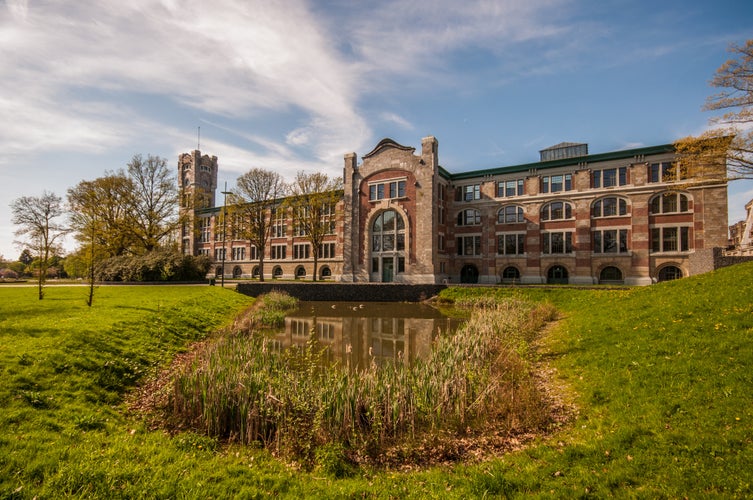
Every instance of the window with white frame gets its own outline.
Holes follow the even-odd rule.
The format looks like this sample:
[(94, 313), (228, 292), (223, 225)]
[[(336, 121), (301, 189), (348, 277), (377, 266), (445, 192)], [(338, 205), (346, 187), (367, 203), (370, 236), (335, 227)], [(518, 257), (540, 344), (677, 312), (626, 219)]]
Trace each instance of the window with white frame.
[(628, 229), (605, 229), (593, 231), (593, 253), (623, 253), (628, 252)]
[(252, 245), (249, 252), (250, 260), (257, 260), (259, 259), (259, 255), (257, 247), (254, 245)]
[(664, 226), (651, 228), (651, 248), (652, 252), (668, 252), (689, 251), (691, 247), (690, 232), (690, 228), (686, 226)]
[(234, 247), (233, 246), (231, 256), (232, 254), (232, 260), (244, 260), (245, 258), (245, 247)]
[(372, 252), (380, 252), (405, 251), (405, 223), (401, 215), (394, 210), (387, 210), (376, 216), (372, 225), (372, 230), (371, 234), (372, 238)]
[(543, 205), (541, 212), (541, 221), (549, 221), (567, 219), (572, 219), (572, 207), (571, 203), (558, 201), (559, 202), (553, 202)]
[(650, 164), (649, 169), (649, 182), (654, 183), (658, 183), (671, 182), (685, 178), (677, 162), (659, 162)]
[(500, 209), (497, 213), (497, 222), (500, 224), (521, 223), (525, 221), (524, 216), (524, 211), (522, 207), (514, 205), (510, 205)]
[(467, 201), (467, 202), (481, 199), (480, 190), (480, 184), (473, 184), (469, 185), (458, 187), (456, 193), (456, 201)]
[(545, 232), (541, 234), (542, 248), (542, 254), (569, 254), (573, 252), (573, 232)]
[(524, 194), (524, 179), (515, 179), (511, 180), (498, 181), (497, 185), (497, 197), (507, 197), (520, 196)]
[(294, 236), (305, 236), (309, 234), (306, 227), (306, 222), (310, 216), (310, 209), (308, 206), (296, 207), (296, 214), (294, 222), (293, 233)]
[(460, 226), (479, 225), (481, 222), (481, 214), (479, 210), (473, 209), (465, 209), (458, 213), (457, 221), (457, 225)]
[(204, 243), (211, 241), (211, 221), (209, 217), (203, 217), (199, 219), (200, 238), (200, 242)]
[(467, 236), (459, 236), (456, 241), (457, 245), (457, 254), (464, 256), (477, 256), (481, 255), (481, 235), (469, 235)]
[(335, 242), (327, 242), (320, 245), (319, 253), (319, 257), (325, 259), (330, 259), (335, 258)]
[(286, 245), (272, 245), (270, 248), (270, 259), (281, 260), (286, 258)]
[(607, 197), (595, 201), (592, 207), (592, 217), (596, 218), (616, 216), (623, 216), (627, 215), (627, 203), (624, 199), (616, 197)]
[(307, 243), (303, 244), (293, 244), (293, 259), (308, 259), (310, 256), (310, 245)]
[(272, 208), (271, 211), (271, 237), (276, 238), (285, 237), (287, 224), (286, 217), (286, 210), (283, 208)]
[(226, 256), (226, 249), (224, 248), (216, 248), (214, 251), (214, 258), (216, 261), (220, 261), (225, 260)]
[(499, 233), (497, 236), (497, 253), (501, 255), (521, 255), (525, 253), (525, 241), (526, 233)]
[(369, 201), (377, 201), (383, 199), (388, 199), (401, 198), (406, 196), (406, 178), (401, 178), (369, 183)]
[(627, 185), (627, 167), (621, 167), (617, 168), (613, 168), (593, 171), (593, 188), (604, 188)]
[(650, 203), (650, 213), (653, 214), (680, 213), (689, 211), (688, 197), (684, 194), (673, 192), (666, 192), (668, 193), (663, 193), (653, 198)]
[(541, 193), (554, 193), (572, 190), (572, 174), (560, 174), (562, 175), (543, 176), (541, 183)]
[(336, 207), (334, 203), (326, 203), (322, 206), (321, 219), (322, 224), (326, 229), (325, 234), (335, 234), (336, 228)]

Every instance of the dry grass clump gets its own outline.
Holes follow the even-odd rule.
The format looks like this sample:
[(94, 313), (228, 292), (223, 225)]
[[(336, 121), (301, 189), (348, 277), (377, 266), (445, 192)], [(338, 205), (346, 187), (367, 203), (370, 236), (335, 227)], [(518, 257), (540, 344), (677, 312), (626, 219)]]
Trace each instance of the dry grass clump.
[(393, 443), (425, 440), (427, 435), (468, 435), (492, 425), (501, 433), (520, 433), (542, 428), (548, 422), (548, 411), (532, 377), (528, 353), (529, 343), (543, 325), (554, 317), (554, 308), (514, 299), (474, 309), (470, 319), (454, 335), (437, 338), (430, 356), (409, 366), (400, 362), (378, 367), (375, 362), (365, 369), (353, 372), (342, 366), (324, 367), (320, 360), (322, 348), (313, 334), (305, 347), (276, 352), (270, 339), (258, 333), (226, 335), (195, 358), (175, 379), (170, 404), (172, 419), (216, 437), (244, 443), (259, 443), (286, 457), (311, 465), (324, 456), (331, 461), (333, 448), (340, 460), (379, 462)]

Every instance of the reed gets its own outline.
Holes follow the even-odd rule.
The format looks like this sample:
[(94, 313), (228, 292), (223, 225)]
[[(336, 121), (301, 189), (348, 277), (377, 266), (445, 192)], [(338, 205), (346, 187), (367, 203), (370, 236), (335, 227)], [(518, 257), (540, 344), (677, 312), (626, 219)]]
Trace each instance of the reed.
[(554, 309), (550, 306), (510, 299), (505, 301), (474, 308), (469, 320), (454, 335), (437, 337), (430, 357), (408, 365), (398, 362), (379, 367), (374, 361), (365, 369), (354, 371), (340, 365), (324, 367), (321, 361), (322, 347), (312, 333), (306, 346), (275, 353), (269, 338), (258, 332), (230, 331), (196, 357), (175, 379), (170, 406), (174, 417), (180, 422), (215, 437), (243, 443), (259, 443), (281, 455), (311, 465), (316, 460), (317, 450), (335, 444), (353, 456), (375, 459), (391, 444), (432, 432), (464, 433), (493, 423), (509, 433), (546, 425), (546, 407), (530, 375), (528, 346), (541, 326), (553, 317)]

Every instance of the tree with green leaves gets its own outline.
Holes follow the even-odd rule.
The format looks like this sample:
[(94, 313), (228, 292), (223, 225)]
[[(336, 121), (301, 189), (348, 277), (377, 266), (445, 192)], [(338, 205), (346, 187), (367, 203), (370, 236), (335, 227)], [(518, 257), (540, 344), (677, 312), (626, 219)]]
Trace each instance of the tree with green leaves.
[(28, 249), (24, 249), (21, 253), (19, 257), (18, 261), (22, 263), (26, 266), (30, 265), (33, 262), (34, 258), (30, 250)]
[(57, 252), (59, 241), (68, 233), (68, 228), (58, 219), (64, 215), (62, 199), (53, 193), (45, 191), (40, 197), (24, 196), (15, 200), (11, 203), (12, 217), (12, 223), (20, 227), (15, 231), (15, 235), (23, 238), (23, 242), (36, 250), (39, 265), (38, 274), (38, 297), (41, 301), (44, 296), (44, 285), (51, 256)]
[(133, 220), (129, 212), (133, 204), (132, 200), (134, 187), (132, 181), (122, 174), (110, 173), (102, 177), (89, 181), (82, 181), (74, 187), (68, 190), (67, 196), (69, 208), (71, 227), (82, 247), (94, 246), (102, 257), (112, 257), (132, 253), (134, 246), (133, 232), (129, 228)]
[(287, 186), (279, 173), (258, 168), (254, 168), (238, 177), (235, 188), (231, 192), (227, 201), (228, 205), (223, 211), (221, 224), (225, 224), (225, 215), (230, 215), (235, 224), (231, 231), (257, 248), (259, 260), (259, 275), (260, 281), (264, 281), (264, 251), (271, 235), (274, 221), (274, 212), (279, 209), (280, 201), (287, 193)]
[(718, 175), (718, 166), (726, 164), (726, 170), (730, 180), (746, 178), (753, 179), (753, 38), (741, 45), (732, 45), (729, 50), (734, 56), (719, 67), (710, 84), (721, 90), (707, 99), (704, 109), (708, 111), (726, 111), (710, 121), (719, 126), (696, 137), (688, 137), (678, 140), (675, 144), (680, 161), (686, 165), (691, 175), (705, 177)]
[(134, 243), (144, 252), (149, 252), (163, 246), (181, 225), (178, 216), (178, 207), (179, 199), (176, 181), (164, 158), (148, 155), (145, 159), (140, 155), (135, 155), (127, 166), (127, 174), (133, 186), (132, 196), (129, 201), (131, 205), (128, 211), (129, 221), (128, 227)]
[(313, 281), (317, 280), (319, 257), (326, 237), (335, 233), (336, 223), (336, 208), (343, 195), (343, 186), (341, 178), (331, 178), (326, 174), (321, 172), (309, 173), (299, 171), (291, 185), (291, 194), (285, 201), (291, 211), (295, 236), (305, 237), (311, 245), (311, 254), (314, 262)]

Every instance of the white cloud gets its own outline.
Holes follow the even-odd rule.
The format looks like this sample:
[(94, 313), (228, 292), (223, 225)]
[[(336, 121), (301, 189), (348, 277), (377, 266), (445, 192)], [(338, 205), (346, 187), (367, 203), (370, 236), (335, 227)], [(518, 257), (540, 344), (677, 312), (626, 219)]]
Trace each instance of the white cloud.
[(392, 123), (398, 126), (407, 130), (412, 130), (415, 128), (413, 124), (401, 116), (395, 113), (391, 112), (384, 112), (380, 114), (380, 118), (384, 121)]

